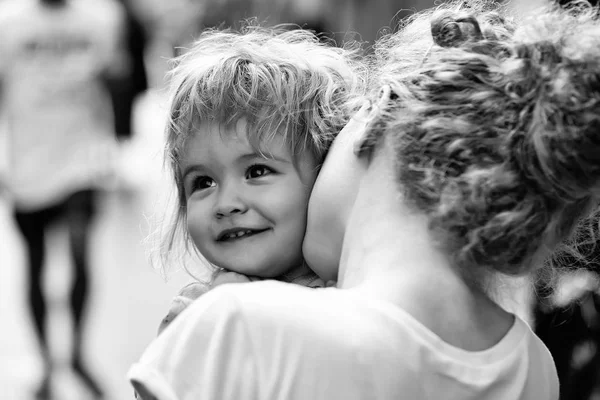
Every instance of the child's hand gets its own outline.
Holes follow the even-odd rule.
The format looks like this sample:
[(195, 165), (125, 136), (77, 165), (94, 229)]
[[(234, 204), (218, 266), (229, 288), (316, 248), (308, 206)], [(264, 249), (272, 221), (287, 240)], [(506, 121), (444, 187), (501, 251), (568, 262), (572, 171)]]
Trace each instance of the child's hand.
[(158, 331), (158, 335), (186, 308), (195, 300), (215, 287), (223, 284), (234, 283), (245, 283), (260, 280), (260, 278), (246, 276), (238, 273), (223, 270), (218, 272), (210, 285), (198, 282), (191, 283), (182, 288), (178, 294), (173, 300), (169, 311), (166, 317), (161, 322)]
[(158, 331), (158, 335), (189, 305), (196, 299), (207, 292), (211, 288), (204, 283), (194, 282), (183, 287), (176, 297), (172, 301), (170, 309), (166, 317), (161, 322)]
[(251, 277), (234, 272), (222, 270), (223, 271), (218, 272), (211, 285), (211, 288), (224, 284), (229, 283), (245, 283), (254, 281), (261, 280), (261, 278)]

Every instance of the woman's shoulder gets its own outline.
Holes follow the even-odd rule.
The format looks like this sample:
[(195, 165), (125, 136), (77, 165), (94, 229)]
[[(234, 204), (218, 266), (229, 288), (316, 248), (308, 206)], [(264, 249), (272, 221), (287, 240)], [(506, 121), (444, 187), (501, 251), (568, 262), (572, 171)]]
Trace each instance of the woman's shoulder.
[(391, 326), (382, 321), (379, 311), (370, 307), (368, 303), (347, 294), (345, 290), (334, 288), (310, 288), (299, 285), (270, 280), (254, 282), (237, 284), (228, 284), (217, 287), (197, 300), (191, 305), (189, 314), (179, 316), (198, 321), (203, 320), (203, 329), (221, 324), (225, 321), (243, 325), (243, 335), (250, 337), (280, 337), (285, 342), (293, 341), (298, 342), (301, 336), (302, 342), (311, 343), (338, 348), (341, 352), (350, 347), (365, 347), (366, 338), (374, 339), (379, 336), (385, 336), (395, 329), (394, 322), (386, 320)]
[(264, 315), (268, 317), (283, 310), (289, 310), (292, 305), (301, 304), (308, 306), (320, 296), (312, 289), (289, 283), (271, 280), (266, 280), (242, 283), (226, 283), (215, 287), (193, 303), (190, 307), (192, 314), (205, 314), (212, 309), (219, 309), (224, 315), (235, 314), (241, 317), (251, 319), (260, 318)]
[(212, 290), (200, 299), (197, 306), (202, 308), (202, 303), (210, 303), (214, 307), (226, 307), (229, 313), (234, 313), (246, 319), (253, 321), (270, 321), (274, 320), (282, 321), (282, 317), (291, 313), (297, 314), (326, 309), (330, 307), (336, 307), (336, 288), (324, 289), (315, 289), (295, 284), (272, 280), (264, 280), (252, 282), (220, 285)]

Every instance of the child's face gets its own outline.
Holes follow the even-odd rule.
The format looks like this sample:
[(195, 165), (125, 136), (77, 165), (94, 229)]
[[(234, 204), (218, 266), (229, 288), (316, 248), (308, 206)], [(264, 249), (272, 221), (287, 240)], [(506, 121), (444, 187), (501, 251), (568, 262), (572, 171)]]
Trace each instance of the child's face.
[(281, 135), (275, 135), (271, 141), (263, 144), (263, 153), (273, 157), (265, 158), (257, 153), (248, 141), (246, 119), (241, 119), (232, 128), (211, 122), (202, 122), (197, 131), (187, 140), (181, 163), (187, 206), (187, 225), (189, 233), (198, 250), (214, 265), (246, 275), (265, 277), (277, 277), (302, 263), (302, 243), (306, 225), (308, 199), (317, 174), (316, 164), (312, 156), (305, 154), (294, 160)]

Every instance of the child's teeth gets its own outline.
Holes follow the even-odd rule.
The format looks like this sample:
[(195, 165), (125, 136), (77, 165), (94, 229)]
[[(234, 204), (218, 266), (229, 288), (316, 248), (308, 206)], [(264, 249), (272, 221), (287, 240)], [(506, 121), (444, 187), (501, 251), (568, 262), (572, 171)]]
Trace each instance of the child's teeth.
[(232, 239), (237, 238), (242, 236), (251, 234), (252, 232), (251, 230), (247, 230), (245, 231), (240, 231), (228, 234), (226, 237), (228, 239)]

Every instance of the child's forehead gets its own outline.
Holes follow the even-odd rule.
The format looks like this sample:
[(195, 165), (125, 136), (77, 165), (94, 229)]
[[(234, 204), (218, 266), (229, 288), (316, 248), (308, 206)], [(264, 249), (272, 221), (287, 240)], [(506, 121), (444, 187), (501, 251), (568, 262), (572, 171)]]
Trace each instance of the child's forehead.
[(275, 129), (271, 131), (258, 128), (251, 123), (247, 117), (243, 116), (235, 120), (223, 122), (215, 120), (204, 120), (195, 125), (191, 136), (197, 138), (203, 138), (210, 139), (209, 143), (214, 143), (214, 139), (229, 145), (250, 149), (267, 157), (277, 154), (289, 154), (291, 150), (290, 146), (283, 132), (279, 132)]
[(207, 135), (215, 136), (219, 136), (224, 139), (237, 140), (249, 140), (249, 128), (251, 127), (247, 117), (243, 116), (231, 121), (205, 120), (201, 120), (195, 125), (193, 134), (196, 135), (209, 136)]

